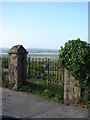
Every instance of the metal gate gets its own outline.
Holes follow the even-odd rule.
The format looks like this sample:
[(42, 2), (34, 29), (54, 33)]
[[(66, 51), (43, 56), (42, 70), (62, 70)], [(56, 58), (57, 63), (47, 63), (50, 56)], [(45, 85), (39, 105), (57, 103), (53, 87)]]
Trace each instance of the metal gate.
[(58, 91), (60, 87), (63, 86), (64, 78), (64, 69), (61, 67), (60, 66), (59, 62), (57, 61), (46, 58), (32, 58), (28, 57), (27, 62), (27, 80), (30, 82), (41, 85), (45, 85), (49, 88), (53, 88), (51, 89), (56, 90), (58, 87)]

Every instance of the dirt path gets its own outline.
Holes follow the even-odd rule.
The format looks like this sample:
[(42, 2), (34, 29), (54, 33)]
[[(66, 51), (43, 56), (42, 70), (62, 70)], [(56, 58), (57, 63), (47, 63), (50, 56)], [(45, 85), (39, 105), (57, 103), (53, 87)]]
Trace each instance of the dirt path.
[(16, 92), (9, 90), (5, 88), (3, 88), (2, 91), (2, 99), (0, 96), (0, 102), (2, 102), (2, 112), (3, 116), (13, 117), (18, 118), (87, 118), (88, 116), (88, 109), (84, 108), (79, 107), (81, 106), (76, 107), (66, 106), (63, 104), (56, 103), (47, 101), (36, 95), (29, 94), (20, 92)]

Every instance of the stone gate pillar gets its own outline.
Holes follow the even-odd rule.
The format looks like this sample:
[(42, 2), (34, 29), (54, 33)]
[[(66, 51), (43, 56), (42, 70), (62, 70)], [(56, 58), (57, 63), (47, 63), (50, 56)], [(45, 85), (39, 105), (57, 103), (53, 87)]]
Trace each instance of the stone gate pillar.
[(26, 80), (26, 70), (27, 72), (26, 68), (27, 58), (27, 53), (28, 53), (25, 48), (21, 45), (15, 45), (17, 46), (13, 46), (8, 53), (9, 55), (9, 85), (11, 89), (17, 90), (18, 89), (20, 85), (24, 84)]
[(64, 74), (64, 103), (67, 105), (77, 105), (80, 101), (81, 90), (79, 86), (79, 81), (77, 80), (71, 75), (67, 69), (65, 69)]

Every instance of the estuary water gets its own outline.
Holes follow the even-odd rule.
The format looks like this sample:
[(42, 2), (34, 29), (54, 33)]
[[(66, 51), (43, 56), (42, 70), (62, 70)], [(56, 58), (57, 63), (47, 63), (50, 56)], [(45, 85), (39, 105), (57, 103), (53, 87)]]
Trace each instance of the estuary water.
[[(47, 58), (54, 59), (58, 59), (59, 55), (59, 53), (28, 53), (27, 56), (28, 57), (34, 58), (32, 57), (37, 58)], [(8, 57), (8, 53), (0, 53), (0, 57)]]

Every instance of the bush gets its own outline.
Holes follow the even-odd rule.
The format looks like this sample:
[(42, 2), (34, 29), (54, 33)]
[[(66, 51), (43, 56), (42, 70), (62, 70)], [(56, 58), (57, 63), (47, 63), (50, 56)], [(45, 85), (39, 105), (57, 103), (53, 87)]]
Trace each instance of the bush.
[(75, 77), (75, 79), (79, 80), (80, 86), (82, 88), (84, 88), (88, 86), (89, 88), (90, 83), (89, 85), (90, 81), (89, 83), (90, 79), (90, 47), (88, 43), (80, 40), (81, 39), (76, 39), (78, 40), (72, 40), (65, 43), (65, 47), (63, 48), (62, 46), (60, 51), (59, 54), (59, 58), (62, 65), (68, 69), (71, 74)]
[(90, 101), (88, 101), (88, 107), (90, 107)]
[(6, 70), (2, 69), (2, 86), (4, 87), (8, 87), (9, 85), (9, 81), (8, 74), (8, 70)]
[(58, 102), (62, 101), (63, 104), (63, 95), (61, 95), (58, 93), (57, 93), (54, 98), (55, 101)]
[(4, 57), (2, 59), (2, 68), (8, 68), (8, 58)]
[(45, 98), (50, 98), (54, 97), (54, 93), (51, 91), (47, 89), (45, 89), (43, 93), (43, 96), (47, 97)]
[(2, 82), (2, 86), (5, 87), (9, 87), (9, 82), (8, 81), (3, 79)]

